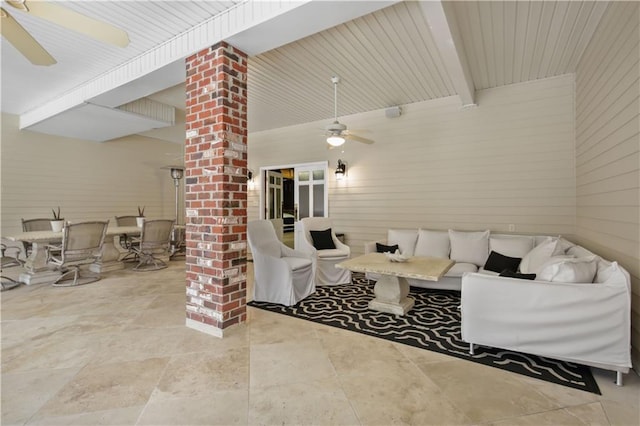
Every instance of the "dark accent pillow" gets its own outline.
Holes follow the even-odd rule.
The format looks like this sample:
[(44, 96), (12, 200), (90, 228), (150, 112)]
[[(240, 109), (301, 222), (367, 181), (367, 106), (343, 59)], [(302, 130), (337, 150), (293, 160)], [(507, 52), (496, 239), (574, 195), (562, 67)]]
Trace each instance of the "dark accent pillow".
[(392, 246), (379, 243), (376, 243), (376, 252), (379, 253), (384, 253), (386, 252), (395, 253), (396, 250), (400, 250), (398, 244), (392, 245)]
[(510, 270), (503, 270), (499, 275), (499, 276), (506, 277), (524, 279), (530, 280), (534, 280), (536, 276), (536, 273), (526, 274), (514, 272)]
[(506, 256), (492, 250), (484, 266), (484, 269), (487, 270), (499, 273), (505, 270), (509, 270), (514, 272), (518, 270), (518, 267), (522, 259), (520, 258), (515, 258)]
[(317, 250), (334, 249), (336, 248), (332, 238), (332, 233), (331, 228), (325, 230), (319, 231), (310, 231), (314, 246)]

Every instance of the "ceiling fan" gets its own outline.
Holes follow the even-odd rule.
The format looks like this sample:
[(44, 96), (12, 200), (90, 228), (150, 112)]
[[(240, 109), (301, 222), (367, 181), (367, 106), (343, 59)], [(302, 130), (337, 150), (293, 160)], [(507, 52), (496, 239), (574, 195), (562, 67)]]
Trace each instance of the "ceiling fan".
[[(97, 40), (126, 48), (129, 42), (128, 33), (105, 22), (86, 16), (60, 5), (43, 1), (17, 0), (4, 0), (2, 1), (21, 13), (26, 13), (41, 18), (68, 29), (84, 34)], [(23, 55), (34, 65), (45, 66), (54, 65), (56, 61), (18, 22), (4, 7), (0, 7), (0, 15), (1, 19), (0, 30), (3, 36)]]
[(351, 133), (347, 130), (347, 126), (339, 122), (337, 118), (337, 86), (340, 80), (338, 76), (333, 76), (331, 80), (334, 86), (334, 122), (326, 126), (327, 138), (326, 140), (330, 147), (338, 147), (345, 143), (346, 140), (352, 140), (363, 143), (370, 144), (374, 143), (374, 141), (369, 139), (358, 136)]

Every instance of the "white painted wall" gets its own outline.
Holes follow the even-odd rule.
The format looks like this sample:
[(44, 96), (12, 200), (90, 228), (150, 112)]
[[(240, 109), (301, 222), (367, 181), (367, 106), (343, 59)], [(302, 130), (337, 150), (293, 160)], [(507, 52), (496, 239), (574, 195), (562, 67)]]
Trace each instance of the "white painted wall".
[[(329, 210), (337, 230), (344, 232), (354, 254), (363, 253), (363, 242), (385, 237), (388, 228), (479, 229), (508, 232), (509, 224), (515, 224), (515, 233), (573, 234), (575, 227), (574, 75), (560, 77), (481, 91), (477, 93), (478, 109), (460, 110), (457, 96), (403, 106), (400, 118), (388, 119), (381, 110), (340, 118), (355, 133), (376, 140), (373, 146), (348, 141), (343, 150), (327, 150), (322, 130), (329, 120), (249, 134), (248, 143), (249, 167), (255, 171), (262, 166), (329, 160), (330, 167), (334, 169), (339, 158), (347, 163), (347, 180), (338, 181), (330, 177)], [(249, 220), (258, 218), (258, 183), (256, 189), (249, 192)]]
[(607, 10), (599, 27), (579, 63), (576, 74), (576, 162), (577, 208), (576, 233), (578, 240), (585, 246), (607, 258), (616, 260), (628, 270), (632, 277), (632, 340), (634, 364), (640, 366), (640, 82), (640, 8), (637, 2), (612, 2)]
[(51, 136), (18, 129), (18, 116), (3, 114), (0, 151), (1, 179), (1, 234), (8, 235), (21, 231), (21, 218), (50, 217), (52, 208), (60, 206), (62, 215), (68, 221), (105, 220), (115, 222), (114, 215), (137, 215), (137, 205), (146, 206), (145, 215), (150, 218), (175, 218), (175, 190), (169, 171), (160, 169), (162, 165), (179, 163), (183, 146), (146, 137), (129, 137), (102, 143)]

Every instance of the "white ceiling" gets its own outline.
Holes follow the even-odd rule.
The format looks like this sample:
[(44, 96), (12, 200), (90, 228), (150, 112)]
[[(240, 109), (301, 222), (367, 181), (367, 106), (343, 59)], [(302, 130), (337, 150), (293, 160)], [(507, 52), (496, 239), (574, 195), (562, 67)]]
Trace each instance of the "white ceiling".
[[(248, 46), (252, 43), (257, 54), (250, 55), (248, 77), (250, 132), (332, 118), (333, 111), (332, 75), (339, 75), (339, 116), (460, 94), (460, 79), (454, 71), (451, 60), (442, 50), (443, 45), (453, 45), (460, 65), (467, 73), (469, 86), (477, 90), (574, 72), (577, 64), (607, 7), (607, 2), (555, 1), (534, 2), (524, 1), (445, 2), (442, 6), (451, 35), (441, 33), (436, 16), (430, 15), (434, 5), (417, 2), (314, 2), (313, 18), (289, 20), (286, 24), (271, 18), (273, 25), (259, 35), (246, 31), (230, 41)], [(128, 31), (131, 42), (125, 49), (109, 46), (35, 18), (12, 13), (59, 62), (51, 67), (34, 67), (2, 39), (2, 112), (23, 114), (115, 69), (230, 7), (242, 6), (241, 1), (90, 1), (86, 2), (60, 2), (65, 6), (116, 25)], [(166, 77), (165, 89), (148, 97), (177, 108), (176, 125), (141, 133), (147, 136), (183, 142), (184, 86)], [(273, 2), (250, 2), (255, 17)], [(328, 28), (299, 39), (316, 21)], [(285, 45), (260, 53), (270, 42), (276, 45), (286, 41)], [(365, 3), (374, 12), (352, 19), (365, 11)]]

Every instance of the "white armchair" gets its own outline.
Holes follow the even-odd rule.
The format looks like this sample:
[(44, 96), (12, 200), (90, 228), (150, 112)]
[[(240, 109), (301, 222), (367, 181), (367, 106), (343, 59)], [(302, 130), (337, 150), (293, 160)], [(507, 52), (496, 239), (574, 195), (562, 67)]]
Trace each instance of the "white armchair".
[(253, 300), (274, 303), (290, 306), (294, 305), (306, 297), (315, 292), (314, 273), (314, 264), (309, 255), (292, 249), (283, 244), (277, 237), (272, 223), (268, 220), (258, 220), (249, 222), (247, 226), (248, 242), (252, 253), (254, 266), (254, 281)]
[[(337, 268), (334, 266), (350, 257), (350, 248), (338, 239), (332, 227), (331, 219), (322, 217), (309, 217), (301, 220), (303, 238), (301, 238), (301, 245), (300, 250), (311, 255), (315, 263), (315, 269), (316, 285), (333, 285), (351, 283), (351, 271)], [(310, 231), (323, 231), (330, 232), (330, 241), (327, 237), (328, 244), (332, 241), (334, 248), (317, 249)], [(320, 239), (322, 239), (322, 234), (316, 234), (316, 236), (320, 235)], [(320, 247), (325, 246), (321, 244)]]

